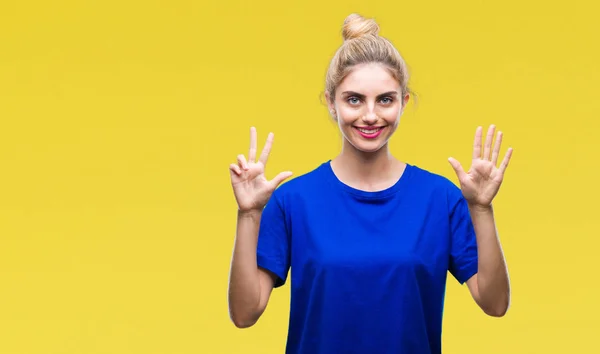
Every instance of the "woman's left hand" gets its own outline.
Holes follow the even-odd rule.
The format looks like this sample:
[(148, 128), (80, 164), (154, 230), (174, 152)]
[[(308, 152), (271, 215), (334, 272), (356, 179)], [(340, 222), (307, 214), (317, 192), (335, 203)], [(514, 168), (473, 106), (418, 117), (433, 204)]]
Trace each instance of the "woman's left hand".
[(502, 183), (504, 175), (512, 154), (512, 148), (508, 149), (499, 167), (497, 164), (502, 138), (502, 131), (497, 133), (495, 144), (492, 151), (492, 141), (494, 136), (495, 126), (491, 125), (488, 130), (482, 157), (482, 127), (478, 127), (475, 134), (472, 163), (468, 172), (465, 172), (460, 163), (455, 159), (451, 157), (448, 159), (457, 175), (463, 195), (469, 204), (473, 206), (489, 207), (497, 193)]

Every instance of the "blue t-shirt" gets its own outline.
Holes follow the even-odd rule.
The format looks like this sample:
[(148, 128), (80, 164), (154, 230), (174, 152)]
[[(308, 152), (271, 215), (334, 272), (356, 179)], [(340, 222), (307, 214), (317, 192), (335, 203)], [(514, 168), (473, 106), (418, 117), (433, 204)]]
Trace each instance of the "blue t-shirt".
[(446, 178), (408, 163), (400, 179), (390, 188), (375, 192), (360, 191), (343, 183), (335, 176), (328, 160), (312, 171), (288, 181), (275, 190), (263, 211), (258, 239), (257, 256), (258, 266), (270, 270), (278, 276), (276, 287), (282, 286), (290, 275), (291, 297), (289, 326), (286, 354), (441, 354), (442, 317), (447, 276), (449, 271), (461, 285), (477, 272), (477, 248), (475, 235), (467, 204), (459, 188)]

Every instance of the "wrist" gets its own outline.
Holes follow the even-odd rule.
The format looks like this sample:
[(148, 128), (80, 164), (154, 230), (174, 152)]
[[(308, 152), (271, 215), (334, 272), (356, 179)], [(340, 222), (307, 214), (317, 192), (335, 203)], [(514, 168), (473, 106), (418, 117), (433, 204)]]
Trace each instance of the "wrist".
[(254, 218), (261, 215), (262, 213), (262, 209), (238, 209), (238, 216), (243, 218), (245, 217)]
[(485, 213), (492, 213), (493, 209), (492, 204), (483, 205), (483, 204), (472, 203), (468, 203), (468, 207), (471, 212), (474, 213), (480, 213), (478, 214)]

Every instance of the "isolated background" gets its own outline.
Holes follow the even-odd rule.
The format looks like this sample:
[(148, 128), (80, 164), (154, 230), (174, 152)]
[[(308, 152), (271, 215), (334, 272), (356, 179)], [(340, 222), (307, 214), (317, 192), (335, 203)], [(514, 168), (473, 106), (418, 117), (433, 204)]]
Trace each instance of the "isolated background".
[(503, 153), (509, 145), (516, 150), (495, 206), (499, 229), (510, 270), (513, 289), (512, 307), (504, 319), (487, 318), (472, 301), (467, 290), (449, 278), (442, 345), (445, 353), (591, 353), (599, 350), (598, 215), (599, 93), (598, 5), (591, 1), (370, 1), (126, 1), (3, 1), (0, 8), (0, 354), (106, 354), (283, 353), (288, 319), (289, 285), (275, 292), (264, 316), (254, 328), (239, 331), (229, 322), (226, 299), (229, 264), (235, 229), (236, 207), (229, 183), (228, 166), (239, 153), (247, 153), (250, 125), (257, 126), (261, 146), (270, 130), (276, 135), (268, 176), (290, 169), (298, 176), (337, 154), (341, 140), (320, 99), (327, 63), (341, 42), (341, 23), (352, 11), (377, 19), (384, 35), (395, 43), (411, 67), (413, 88), (419, 95), (418, 106), (411, 103), (390, 146), (398, 158), (457, 180), (446, 158), (452, 155), (468, 166), (475, 126), (495, 124), (505, 133)]

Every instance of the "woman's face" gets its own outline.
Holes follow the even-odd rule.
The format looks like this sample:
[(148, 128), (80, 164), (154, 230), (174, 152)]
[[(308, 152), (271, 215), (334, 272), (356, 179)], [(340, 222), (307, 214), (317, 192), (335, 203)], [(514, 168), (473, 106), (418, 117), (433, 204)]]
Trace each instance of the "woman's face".
[(356, 149), (365, 152), (374, 152), (385, 146), (399, 124), (399, 119), (408, 100), (408, 94), (402, 96), (402, 90), (398, 82), (383, 65), (374, 63), (357, 65), (344, 79), (338, 86), (333, 100), (328, 96), (329, 107), (345, 139), (345, 145), (349, 144)]

